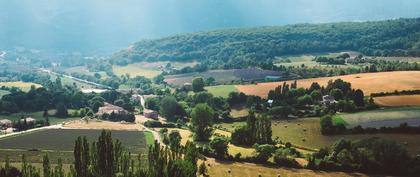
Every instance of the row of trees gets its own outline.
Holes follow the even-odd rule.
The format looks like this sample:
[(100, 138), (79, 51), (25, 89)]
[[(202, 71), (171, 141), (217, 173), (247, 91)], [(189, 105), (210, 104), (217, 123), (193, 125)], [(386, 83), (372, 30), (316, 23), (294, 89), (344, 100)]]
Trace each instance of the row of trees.
[(254, 112), (250, 111), (246, 121), (246, 125), (239, 127), (235, 129), (231, 136), (231, 142), (236, 145), (242, 145), (251, 146), (255, 144), (255, 143), (260, 144), (269, 144), (273, 143), (272, 139), (272, 135), (271, 120), (268, 116), (264, 115), (258, 116), (258, 118), (256, 117)]
[[(85, 137), (78, 137), (75, 142), (74, 151), (74, 163), (71, 165), (69, 173), (65, 173), (60, 158), (57, 165), (53, 168), (49, 159), (48, 155), (44, 156), (42, 170), (44, 177), (109, 177), (118, 177), (122, 176), (127, 177), (193, 177), (197, 176), (198, 168), (197, 170), (198, 151), (195, 144), (189, 142), (184, 146), (177, 149), (171, 149), (161, 146), (156, 142), (148, 148), (147, 161), (143, 162), (141, 154), (136, 158), (126, 151), (118, 140), (113, 140), (110, 132), (103, 131), (96, 142), (89, 143)], [(25, 156), (23, 156), (21, 170), (11, 166), (7, 157), (5, 166), (0, 168), (0, 176), (11, 177), (40, 177), (40, 170), (26, 162)]]

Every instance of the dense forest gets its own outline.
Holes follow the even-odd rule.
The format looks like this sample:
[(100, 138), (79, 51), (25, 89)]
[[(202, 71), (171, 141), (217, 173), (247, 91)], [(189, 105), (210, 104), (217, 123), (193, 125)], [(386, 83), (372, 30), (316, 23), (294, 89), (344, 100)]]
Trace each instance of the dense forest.
[(115, 54), (112, 61), (116, 64), (122, 65), (138, 61), (174, 60), (175, 61), (187, 61), (191, 60), (210, 61), (209, 64), (227, 67), (224, 65), (246, 65), (251, 66), (258, 62), (274, 59), (276, 56), (307, 53), (322, 52), (330, 52), (348, 50), (358, 51), (366, 55), (379, 56), (420, 56), (420, 18), (415, 18), (411, 19), (402, 19), (371, 22), (349, 22), (317, 24), (302, 24), (273, 27), (265, 27), (242, 29), (228, 29), (177, 35), (154, 40), (146, 40), (136, 43), (128, 49)]

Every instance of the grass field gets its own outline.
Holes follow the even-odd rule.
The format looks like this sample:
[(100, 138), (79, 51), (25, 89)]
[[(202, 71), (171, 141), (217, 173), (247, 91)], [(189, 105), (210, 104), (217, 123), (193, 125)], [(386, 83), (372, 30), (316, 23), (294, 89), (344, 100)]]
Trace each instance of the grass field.
[(23, 91), (29, 91), (32, 85), (34, 85), (36, 88), (41, 87), (43, 86), (40, 85), (35, 83), (27, 82), (17, 81), (15, 82), (0, 82), (0, 87), (2, 86), (11, 87), (15, 87), (19, 88)]
[(420, 106), (420, 95), (396, 95), (392, 96), (374, 97), (374, 102), (379, 105), (382, 106), (390, 107), (409, 106)]
[(140, 63), (136, 63), (130, 64), (126, 66), (113, 66), (113, 71), (117, 76), (128, 74), (132, 77), (139, 76), (143, 76), (147, 78), (152, 78), (160, 74), (162, 71), (161, 67), (166, 67), (167, 63), (171, 63), (172, 67), (176, 69), (180, 69), (184, 67), (191, 66), (198, 64), (198, 62), (138, 62)]
[(235, 81), (249, 81), (264, 80), (266, 76), (278, 76), (283, 77), (282, 73), (274, 71), (264, 70), (252, 68), (246, 69), (241, 69), (219, 70), (210, 70), (205, 72), (199, 73), (191, 73), (175, 75), (171, 75), (165, 76), (165, 81), (170, 84), (177, 86), (181, 86), (185, 83), (191, 83), (193, 78), (197, 77), (201, 77), (205, 78), (213, 77), (216, 83), (223, 84), (229, 84)]
[[(0, 115), (0, 119), (8, 119), (13, 121), (14, 120), (18, 120), (22, 118), (23, 117), (31, 117), (38, 120), (44, 120), (43, 115), (43, 111), (38, 111), (40, 112), (24, 113), (16, 113), (8, 115)], [(65, 121), (75, 120), (81, 118), (70, 118), (72, 117), (66, 118), (59, 118), (52, 116), (55, 114), (55, 110), (49, 110), (49, 118), (50, 124), (57, 124), (61, 123)], [(75, 110), (69, 110), (69, 113), (73, 111)]]
[(213, 95), (217, 97), (218, 96), (225, 98), (227, 98), (229, 94), (229, 93), (238, 91), (234, 85), (218, 85), (216, 86), (209, 86), (204, 88), (208, 91), (208, 92), (213, 94)]
[(348, 127), (353, 127), (359, 125), (363, 127), (374, 127), (379, 128), (383, 126), (390, 127), (394, 127), (398, 126), (402, 123), (406, 122), (412, 126), (420, 126), (420, 107), (401, 107), (397, 108), (386, 108), (375, 110), (361, 112), (355, 113), (341, 113), (334, 116), (343, 119), (347, 123)]
[[(395, 72), (389, 72), (367, 73), (355, 74), (342, 76), (328, 77), (305, 79), (297, 80), (298, 87), (309, 88), (313, 82), (318, 82), (320, 85), (325, 86), (327, 85), (328, 81), (337, 79), (339, 78), (351, 83), (353, 88), (358, 89), (362, 89), (365, 95), (369, 95), (370, 93), (387, 92), (392, 92), (396, 90), (412, 90), (420, 88), (420, 71), (397, 71)], [(249, 95), (256, 95), (266, 98), (269, 91), (284, 83), (282, 82), (272, 82), (268, 83), (264, 83), (245, 85), (236, 85), (236, 87), (239, 91)], [(285, 82), (289, 83), (295, 82), (292, 80)]]
[[(286, 142), (290, 142), (298, 147), (305, 147), (311, 149), (318, 149), (324, 147), (331, 146), (333, 143), (341, 138), (354, 140), (367, 138), (374, 137), (378, 137), (386, 139), (395, 141), (401, 143), (407, 143), (407, 148), (411, 154), (420, 153), (420, 134), (369, 134), (347, 135), (323, 136), (320, 132), (320, 118), (301, 118), (303, 119), (273, 121), (272, 125), (273, 133), (273, 138), (278, 137), (280, 141)], [(233, 131), (236, 126), (245, 125), (245, 122), (236, 122), (234, 123), (226, 123), (218, 124), (224, 129), (229, 131)]]
[[(8, 154), (12, 161), (20, 161), (20, 155), (23, 154), (27, 155), (29, 162), (42, 162), (42, 158), (43, 154), (48, 153), (51, 158), (54, 159), (62, 158), (66, 162), (71, 163), (73, 158), (73, 151), (75, 139), (79, 136), (86, 136), (89, 142), (96, 141), (102, 130), (76, 129), (51, 129), (47, 130), (42, 130), (34, 132), (16, 135), (17, 136), (8, 137), (0, 139), (0, 161), (3, 161)], [(147, 141), (143, 132), (137, 131), (111, 131), (113, 139), (119, 139), (127, 151), (135, 153), (145, 152)]]

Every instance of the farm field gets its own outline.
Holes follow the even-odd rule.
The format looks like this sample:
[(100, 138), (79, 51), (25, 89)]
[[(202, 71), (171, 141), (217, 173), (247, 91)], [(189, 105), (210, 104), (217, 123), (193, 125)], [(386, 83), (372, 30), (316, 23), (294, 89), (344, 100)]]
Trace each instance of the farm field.
[[(28, 162), (42, 162), (42, 154), (48, 153), (53, 159), (61, 157), (70, 163), (73, 156), (73, 149), (75, 140), (79, 136), (86, 136), (89, 142), (96, 141), (102, 130), (76, 129), (50, 129), (48, 130), (42, 130), (34, 132), (17, 135), (0, 139), (0, 159), (4, 159), (6, 155), (16, 154), (12, 156), (18, 161), (21, 153), (28, 155)], [(143, 132), (137, 131), (111, 131), (113, 139), (119, 139), (128, 152), (136, 153), (140, 153), (145, 151), (147, 142)]]
[(383, 126), (388, 127), (396, 127), (405, 122), (412, 126), (420, 126), (420, 107), (401, 107), (397, 108), (386, 108), (374, 110), (366, 111), (355, 113), (343, 113), (335, 115), (335, 117), (339, 117), (343, 119), (346, 123), (348, 127), (353, 127), (359, 125), (363, 127), (372, 127), (379, 128)]
[(15, 87), (19, 88), (23, 91), (29, 91), (32, 85), (34, 85), (36, 88), (41, 87), (43, 86), (40, 85), (35, 83), (29, 82), (15, 81), (17, 82), (0, 82), (0, 87), (2, 86), (11, 87)]
[(175, 75), (170, 75), (165, 77), (165, 81), (171, 85), (180, 86), (186, 83), (191, 83), (193, 78), (198, 77), (202, 77), (205, 79), (210, 77), (214, 78), (216, 83), (224, 84), (228, 84), (234, 81), (249, 81), (264, 80), (266, 76), (282, 76), (282, 73), (274, 71), (264, 70), (252, 68), (247, 69), (241, 69), (219, 70), (210, 70), (205, 72), (199, 73), (191, 73)]
[(382, 106), (390, 107), (409, 106), (420, 106), (420, 95), (393, 95), (391, 96), (386, 96), (378, 97), (374, 97), (374, 102), (379, 105)]
[[(326, 86), (329, 80), (342, 79), (351, 83), (353, 88), (363, 90), (365, 95), (368, 95), (372, 93), (385, 92), (392, 92), (396, 90), (414, 90), (420, 88), (420, 71), (397, 71), (393, 72), (364, 73), (355, 74), (340, 76), (328, 77), (305, 79), (297, 80), (298, 87), (309, 88), (313, 82), (318, 82), (322, 86)], [(263, 83), (244, 85), (236, 85), (236, 87), (239, 91), (249, 95), (255, 95), (263, 97), (267, 97), (268, 92), (278, 86), (284, 83), (282, 82), (272, 82), (268, 83)], [(284, 81), (290, 84), (295, 81), (294, 80)]]
[[(304, 147), (310, 149), (318, 149), (324, 147), (331, 146), (333, 143), (341, 138), (354, 140), (374, 137), (378, 137), (386, 139), (395, 141), (401, 143), (407, 143), (407, 148), (410, 153), (414, 154), (419, 152), (420, 146), (420, 134), (368, 134), (346, 135), (323, 136), (320, 132), (320, 118), (300, 118), (302, 119), (288, 120), (280, 120), (272, 122), (273, 138), (274, 140), (277, 136), (282, 142), (289, 142), (298, 147)], [(234, 123), (227, 123), (219, 124), (222, 128), (232, 132), (236, 126), (245, 125), (245, 122), (236, 122)]]
[(152, 78), (160, 74), (161, 73), (163, 68), (169, 63), (171, 63), (171, 66), (176, 69), (180, 69), (184, 67), (191, 66), (198, 64), (198, 62), (150, 62), (139, 62), (137, 63), (129, 64), (126, 66), (113, 66), (113, 71), (117, 76), (128, 74), (132, 77), (141, 76), (143, 76), (147, 78)]
[(213, 95), (217, 97), (219, 96), (225, 98), (227, 98), (230, 92), (237, 92), (237, 90), (235, 86), (233, 85), (219, 85), (215, 86), (209, 86), (204, 88), (208, 91), (208, 92), (213, 94)]
[[(15, 113), (8, 115), (0, 115), (0, 119), (8, 119), (13, 121), (15, 120), (19, 120), (23, 117), (31, 117), (38, 120), (44, 120), (43, 115), (43, 111), (37, 111), (39, 112), (25, 113)], [(49, 120), (51, 125), (56, 124), (62, 123), (62, 122), (80, 119), (79, 117), (75, 118), (67, 117), (69, 118), (59, 118), (52, 116), (55, 114), (55, 110), (49, 110)], [(68, 110), (70, 115), (73, 110)]]

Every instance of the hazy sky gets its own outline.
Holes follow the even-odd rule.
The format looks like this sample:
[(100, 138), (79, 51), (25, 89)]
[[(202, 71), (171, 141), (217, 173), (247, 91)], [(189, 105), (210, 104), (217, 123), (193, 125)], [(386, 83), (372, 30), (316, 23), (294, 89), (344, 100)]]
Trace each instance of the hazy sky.
[(8, 48), (16, 46), (24, 46), (30, 48), (61, 48), (71, 50), (114, 50), (127, 46), (131, 43), (143, 39), (161, 37), (173, 34), (231, 27), (246, 27), (289, 24), (298, 23), (311, 23), (345, 21), (356, 21), (377, 20), (404, 17), (420, 17), (420, 0), (0, 0), (0, 48)]

